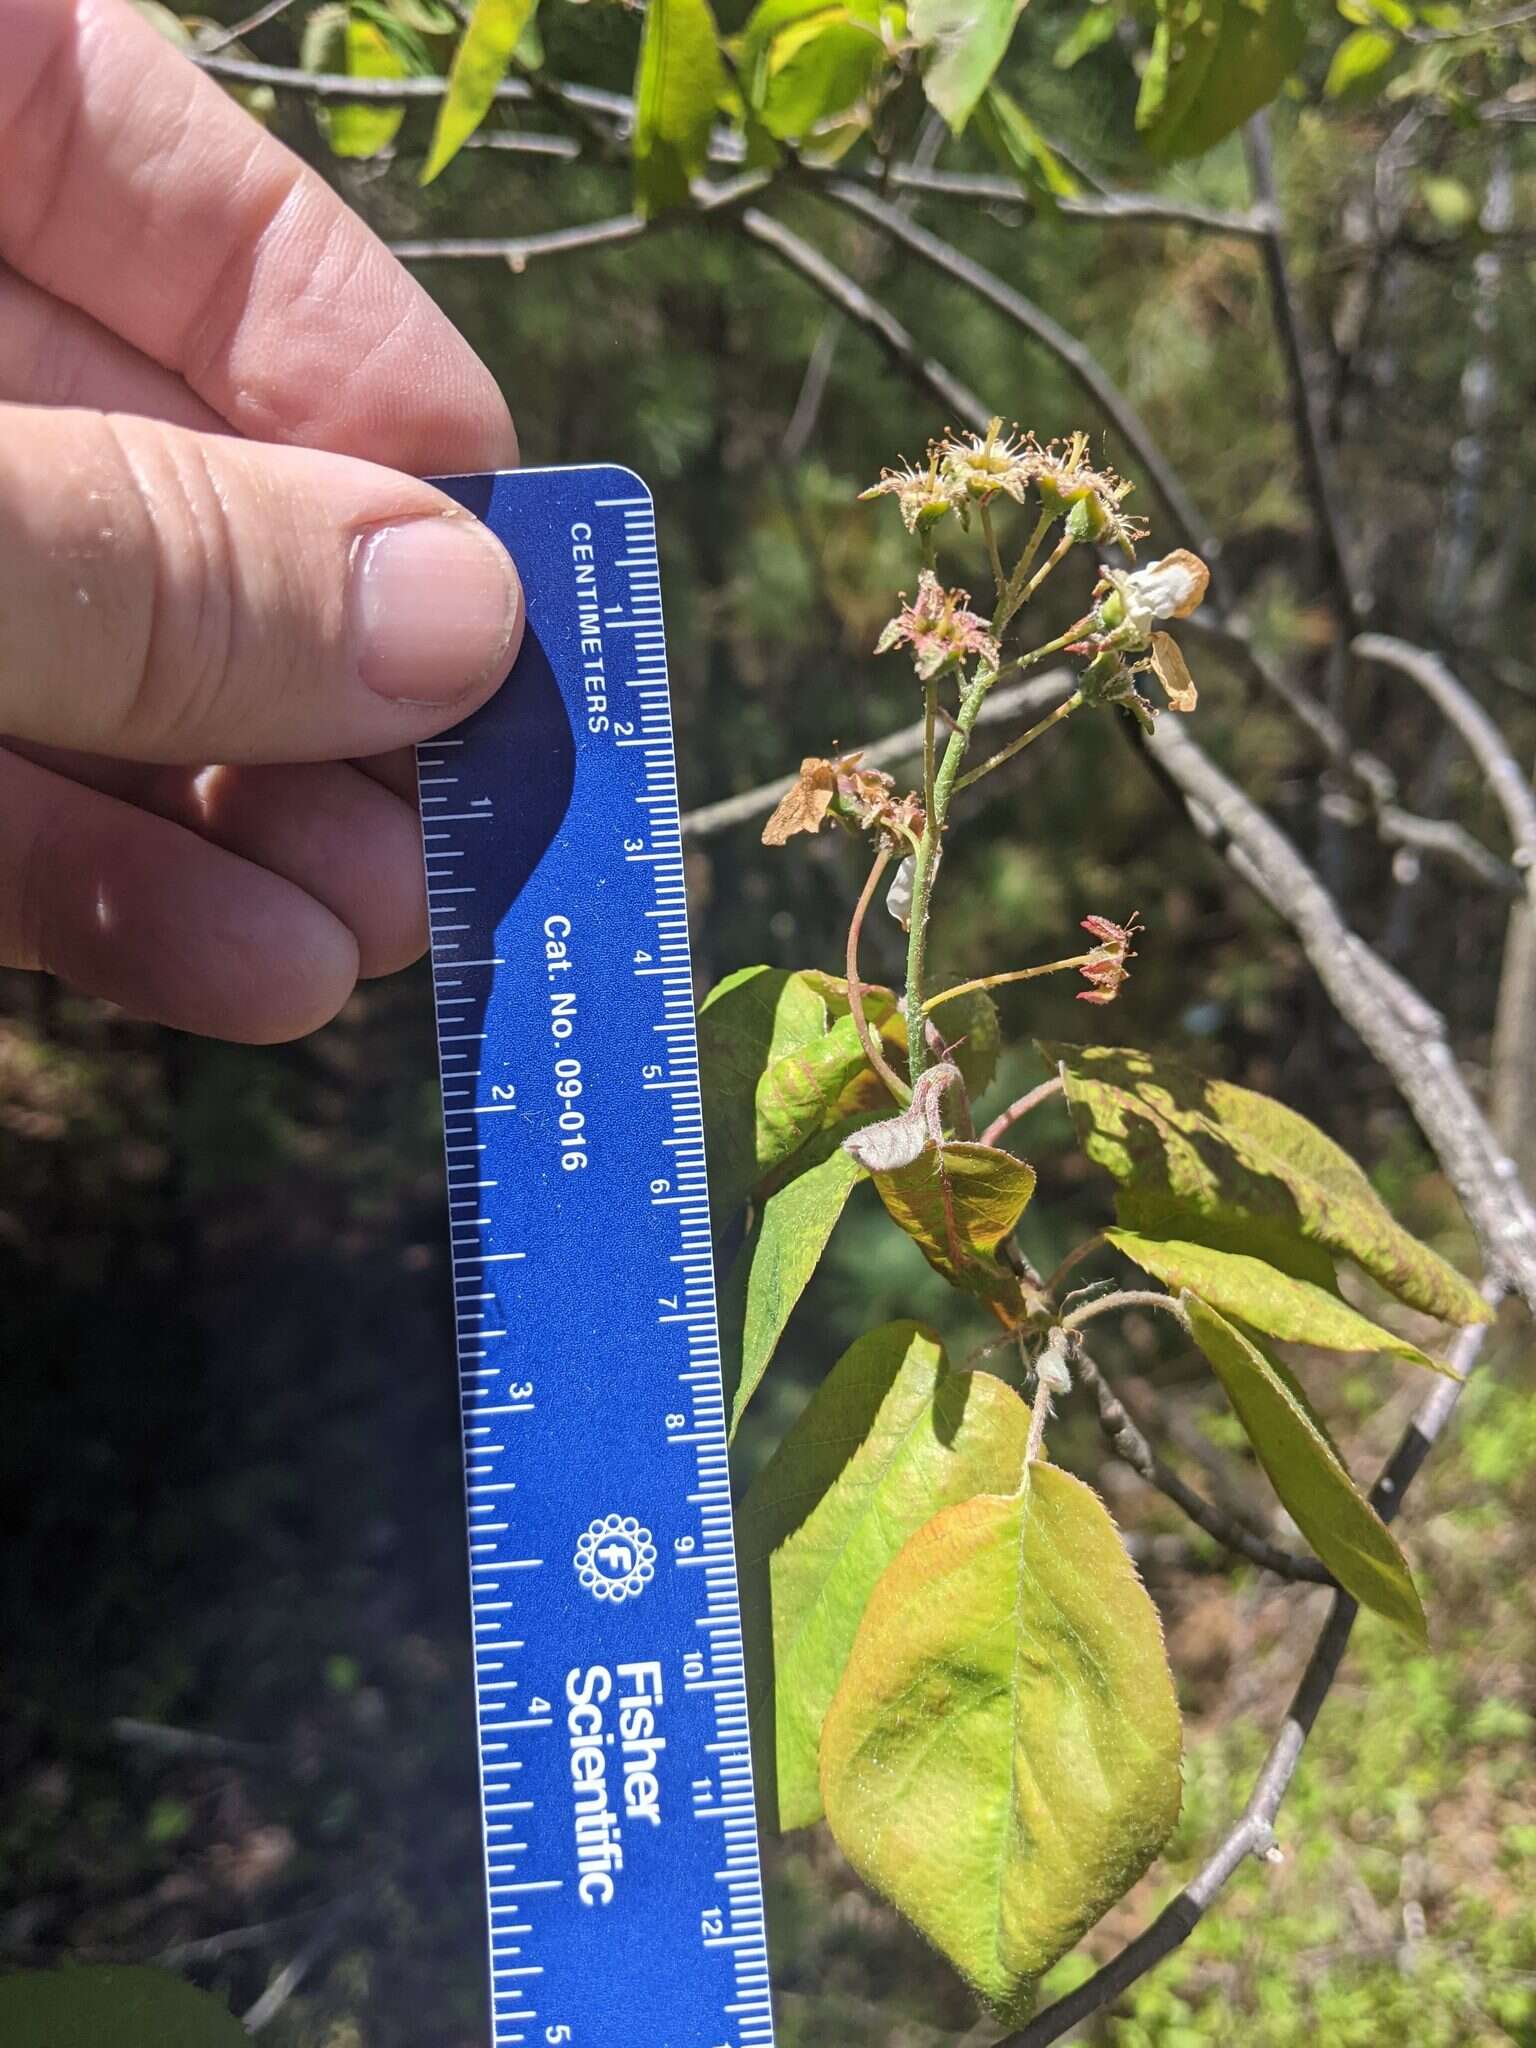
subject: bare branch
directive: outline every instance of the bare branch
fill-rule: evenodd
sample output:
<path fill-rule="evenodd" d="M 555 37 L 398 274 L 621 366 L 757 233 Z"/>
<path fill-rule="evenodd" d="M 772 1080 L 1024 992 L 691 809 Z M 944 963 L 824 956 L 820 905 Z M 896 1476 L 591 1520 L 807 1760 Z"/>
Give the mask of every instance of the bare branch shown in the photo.
<path fill-rule="evenodd" d="M 1449 1047 L 1443 1017 L 1347 927 L 1319 878 L 1280 829 L 1167 718 L 1144 747 L 1145 758 L 1171 783 L 1195 824 L 1295 932 L 1336 1009 L 1387 1069 L 1459 1195 L 1491 1271 L 1503 1277 L 1536 1311 L 1536 1209 L 1473 1098 Z"/>
<path fill-rule="evenodd" d="M 278 17 L 295 4 L 295 0 L 265 0 L 265 4 L 227 28 L 205 33 L 205 39 L 201 45 L 200 54 L 209 56 L 217 54 Z"/>
<path fill-rule="evenodd" d="M 739 216 L 742 232 L 771 251 L 813 285 L 860 326 L 875 337 L 903 370 L 923 385 L 947 412 L 981 430 L 990 416 L 974 393 L 942 364 L 924 355 L 909 333 L 889 310 L 817 249 L 777 219 L 754 208 Z M 904 217 L 890 209 L 899 221 Z"/>
<path fill-rule="evenodd" d="M 684 814 L 681 829 L 685 838 L 700 839 L 760 817 L 771 811 L 785 791 L 785 777 Z M 1068 670 L 1051 670 L 1018 684 L 999 688 L 990 695 L 977 715 L 976 726 L 1002 722 L 1019 714 L 1029 714 L 1052 701 L 1073 679 Z M 857 750 L 864 764 L 873 767 L 917 757 L 922 752 L 926 722 L 920 719 L 876 742 Z"/>
<path fill-rule="evenodd" d="M 1064 219 L 1111 223 L 1121 222 L 1179 226 L 1209 233 L 1256 241 L 1263 234 L 1263 224 L 1252 215 L 1166 199 L 1158 195 L 1113 191 L 1097 195 L 1057 200 L 1055 212 Z M 991 204 L 1030 205 L 1032 196 L 1017 181 L 1001 176 L 920 168 L 914 164 L 896 163 L 889 166 L 860 166 L 865 175 L 895 189 Z"/>
<path fill-rule="evenodd" d="M 995 1146 L 1013 1125 L 1024 1118 L 1043 1102 L 1064 1091 L 1064 1085 L 1058 1073 L 1049 1077 L 1015 1100 L 986 1127 L 980 1138 L 982 1144 Z"/>
<path fill-rule="evenodd" d="M 1219 550 L 1183 483 L 1136 409 L 1109 377 L 1088 348 L 1010 284 L 851 179 L 834 178 L 816 189 L 868 220 L 933 267 L 969 289 L 1053 353 L 1112 426 L 1141 465 L 1172 517 L 1178 538 L 1213 560 Z"/>
<path fill-rule="evenodd" d="M 1504 813 L 1514 847 L 1514 865 L 1524 873 L 1523 885 L 1536 909 L 1536 794 L 1494 721 L 1439 655 L 1391 636 L 1373 633 L 1360 635 L 1354 642 L 1354 653 L 1363 660 L 1388 666 L 1415 683 L 1431 700 L 1466 743 Z"/>
<path fill-rule="evenodd" d="M 1338 1673 L 1357 1612 L 1355 1601 L 1338 1591 L 1280 1731 L 1259 1774 L 1247 1806 L 1197 1874 L 1141 1935 L 1081 1986 L 1040 2013 L 998 2048 L 1046 2048 L 1103 2008 L 1182 1944 L 1247 1857 L 1279 1861 L 1273 1825 L 1305 1744 Z M 1373 1488 L 1371 1502 L 1384 1520 L 1393 1519 L 1408 1488 L 1448 1420 L 1461 1391 L 1461 1380 L 1440 1379 L 1422 1404 Z M 1453 1350 L 1452 1363 L 1465 1378 L 1474 1369 L 1487 1335 L 1487 1324 L 1462 1331 Z M 1485 1285 L 1485 1298 L 1496 1308 L 1504 1289 L 1496 1278 Z"/>
<path fill-rule="evenodd" d="M 1332 1574 L 1313 1556 L 1286 1551 L 1255 1534 L 1193 1489 L 1156 1454 L 1140 1427 L 1106 1381 L 1093 1359 L 1079 1342 L 1073 1354 L 1074 1370 L 1094 1400 L 1099 1426 L 1114 1453 L 1148 1483 L 1170 1499 L 1192 1521 L 1222 1547 L 1287 1580 L 1334 1585 Z"/>
<path fill-rule="evenodd" d="M 231 83 L 271 86 L 275 90 L 290 90 L 324 101 L 340 100 L 394 104 L 407 101 L 436 101 L 448 91 L 448 78 L 437 76 L 413 76 L 397 78 L 355 77 L 345 73 L 310 72 L 298 67 L 275 66 L 219 54 L 192 51 L 189 60 L 210 75 Z M 633 121 L 633 103 L 629 96 L 561 81 L 549 81 L 549 95 L 574 109 L 610 119 L 627 128 Z M 494 97 L 498 101 L 530 102 L 537 96 L 525 78 L 509 77 L 497 86 Z"/>
<path fill-rule="evenodd" d="M 768 173 L 754 172 L 717 184 L 697 183 L 694 188 L 695 209 L 672 211 L 651 220 L 631 213 L 596 222 L 573 225 L 527 237 L 451 238 L 400 241 L 390 244 L 391 252 L 403 261 L 462 260 L 503 260 L 517 273 L 539 258 L 583 253 L 636 240 L 649 233 L 730 211 L 763 191 L 772 181 Z"/>

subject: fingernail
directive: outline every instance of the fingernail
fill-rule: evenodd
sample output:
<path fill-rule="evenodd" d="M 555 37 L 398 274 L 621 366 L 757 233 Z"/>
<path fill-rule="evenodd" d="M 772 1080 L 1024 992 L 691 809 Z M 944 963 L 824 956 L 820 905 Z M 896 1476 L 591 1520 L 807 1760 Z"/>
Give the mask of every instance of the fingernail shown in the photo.
<path fill-rule="evenodd" d="M 505 670 L 521 600 L 517 575 L 507 552 L 484 526 L 470 517 L 440 516 L 384 527 L 362 537 L 354 550 L 349 596 L 352 629 L 361 679 L 379 696 L 402 703 L 445 705 L 466 696 Z"/>

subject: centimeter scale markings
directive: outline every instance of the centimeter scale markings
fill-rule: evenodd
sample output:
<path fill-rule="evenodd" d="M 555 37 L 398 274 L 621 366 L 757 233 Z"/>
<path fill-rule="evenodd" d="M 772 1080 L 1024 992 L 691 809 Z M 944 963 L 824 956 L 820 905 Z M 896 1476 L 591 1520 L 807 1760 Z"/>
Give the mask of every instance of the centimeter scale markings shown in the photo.
<path fill-rule="evenodd" d="M 682 857 L 654 520 L 649 491 L 627 470 L 602 466 L 447 479 L 441 487 L 494 529 L 520 564 L 529 622 L 515 672 L 491 705 L 418 753 L 442 1089 L 464 1444 L 495 2048 L 773 2048 L 732 1526 Z"/>

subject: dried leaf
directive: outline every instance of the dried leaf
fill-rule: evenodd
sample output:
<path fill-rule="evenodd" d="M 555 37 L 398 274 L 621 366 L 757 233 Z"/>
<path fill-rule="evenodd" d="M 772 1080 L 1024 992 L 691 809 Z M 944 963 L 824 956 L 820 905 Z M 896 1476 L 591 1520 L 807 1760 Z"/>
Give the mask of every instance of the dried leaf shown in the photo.
<path fill-rule="evenodd" d="M 1168 634 L 1156 631 L 1152 637 L 1150 655 L 1151 666 L 1169 701 L 1169 708 L 1177 713 L 1192 713 L 1198 703 L 1198 693 L 1178 643 Z"/>
<path fill-rule="evenodd" d="M 781 799 L 764 828 L 761 836 L 763 844 L 772 847 L 780 846 L 797 833 L 817 833 L 826 817 L 836 791 L 836 775 L 833 761 L 818 757 L 803 758 L 797 779 Z"/>

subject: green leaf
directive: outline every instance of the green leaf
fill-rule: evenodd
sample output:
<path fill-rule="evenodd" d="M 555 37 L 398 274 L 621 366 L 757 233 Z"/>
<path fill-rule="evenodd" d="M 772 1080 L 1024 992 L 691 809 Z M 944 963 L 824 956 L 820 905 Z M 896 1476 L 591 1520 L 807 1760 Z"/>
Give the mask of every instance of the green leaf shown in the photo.
<path fill-rule="evenodd" d="M 990 86 L 977 112 L 978 127 L 985 141 L 1004 168 L 1017 176 L 1022 184 L 1052 201 L 1079 196 L 1081 187 L 1022 108 L 997 85 Z M 949 1006 L 945 1008 L 945 1030 L 950 1028 Z"/>
<path fill-rule="evenodd" d="M 1325 97 L 1333 99 L 1358 90 L 1373 82 L 1395 56 L 1398 46 L 1395 38 L 1379 29 L 1359 28 L 1346 37 L 1334 53 L 1324 84 Z"/>
<path fill-rule="evenodd" d="M 711 129 L 726 80 L 715 22 L 707 0 L 650 0 L 646 15 L 635 87 L 636 117 L 633 151 L 637 210 L 647 216 L 690 203 L 690 183 L 705 167 Z"/>
<path fill-rule="evenodd" d="M 1021 1321 L 1025 1312 L 1019 1281 L 997 1258 L 997 1248 L 1016 1225 L 1036 1186 L 1033 1168 L 1006 1151 L 972 1142 L 928 1144 L 911 1164 L 872 1173 L 877 1190 L 891 1217 L 915 1240 L 930 1264 L 955 1286 L 984 1300 L 1009 1328 Z"/>
<path fill-rule="evenodd" d="M 1469 228 L 1478 218 L 1478 200 L 1465 183 L 1453 177 L 1428 175 L 1418 181 L 1419 196 L 1438 225 L 1445 229 L 1457 231 Z"/>
<path fill-rule="evenodd" d="M 930 51 L 922 82 L 927 97 L 956 133 L 962 131 L 1005 55 L 1024 0 L 911 0 L 908 25 L 915 41 Z"/>
<path fill-rule="evenodd" d="M 766 1199 L 760 1217 L 737 1257 L 721 1303 L 722 1347 L 732 1435 L 767 1368 L 788 1318 L 814 1271 L 851 1191 L 864 1176 L 863 1170 L 843 1148 L 836 1131 L 813 1147 L 812 1163 Z"/>
<path fill-rule="evenodd" d="M 1259 1460 L 1286 1509 L 1322 1561 L 1361 1604 L 1391 1620 L 1421 1646 L 1428 1640 L 1424 1613 L 1405 1559 L 1385 1524 L 1356 1489 L 1344 1464 L 1293 1378 L 1257 1342 L 1195 1296 L 1182 1297 L 1195 1340 L 1217 1374 Z"/>
<path fill-rule="evenodd" d="M 748 1668 L 760 1796 L 784 1829 L 809 1825 L 820 1817 L 819 1747 L 822 1725 L 874 1585 L 898 1550 L 937 1510 L 984 1492 L 1012 1492 L 1021 1477 L 1030 1423 L 1028 1407 L 1008 1385 L 985 1372 L 952 1372 L 937 1337 L 912 1322 L 878 1328 L 855 1343 L 834 1367 L 748 1492 L 738 1518 L 737 1539 L 748 1631 Z"/>
<path fill-rule="evenodd" d="M 1307 30 L 1297 0 L 1158 0 L 1158 22 L 1136 109 L 1136 124 L 1151 154 L 1166 161 L 1200 154 L 1227 136 L 1274 97 L 1300 60 Z"/>
<path fill-rule="evenodd" d="M 534 17 L 539 0 L 476 0 L 473 13 L 453 59 L 447 90 L 439 108 L 430 151 L 420 177 L 421 185 L 430 184 L 455 157 L 489 112 L 519 43 Z"/>
<path fill-rule="evenodd" d="M 1105 0 L 1096 0 L 1079 17 L 1055 52 L 1054 65 L 1061 70 L 1071 69 L 1114 37 L 1120 17 L 1116 8 Z"/>
<path fill-rule="evenodd" d="M 828 975 L 751 966 L 726 978 L 706 997 L 698 1019 L 700 1066 L 707 1121 L 712 1203 L 720 1223 L 824 1130 L 890 1102 L 885 1089 L 868 1066 L 849 1013 L 845 984 Z M 892 993 L 876 989 L 864 998 L 871 1029 L 889 1028 L 893 1042 L 905 1033 Z"/>
<path fill-rule="evenodd" d="M 897 1554 L 869 1602 L 821 1738 L 823 1794 L 832 1832 L 854 1867 L 952 1960 L 1007 2023 L 1024 2017 L 1035 1982 L 1144 1872 L 1172 1831 L 1180 1805 L 1180 1722 L 1157 1615 L 1102 1504 L 1086 1486 L 1059 1469 L 1036 1462 L 1013 1496 L 984 1495 L 936 1514 Z"/>
<path fill-rule="evenodd" d="M 340 1 L 318 8 L 307 19 L 301 40 L 301 65 L 309 71 L 342 71 L 357 77 L 398 79 L 407 76 L 409 67 L 399 48 L 376 21 Z M 334 155 L 347 159 L 367 159 L 391 145 L 404 120 L 405 107 L 344 102 L 316 108 L 316 119 Z"/>
<path fill-rule="evenodd" d="M 854 5 L 829 4 L 829 0 L 760 0 L 739 39 L 737 68 L 752 109 L 767 133 L 782 139 L 798 139 L 862 101 L 889 58 L 878 5 L 866 0 Z"/>
<path fill-rule="evenodd" d="M 247 2032 L 222 2004 L 163 1971 L 140 1967 L 98 1966 L 19 1973 L 0 1977 L 0 2039 L 16 2048 L 249 2048 Z"/>
<path fill-rule="evenodd" d="M 1176 1291 L 1187 1288 L 1218 1309 L 1276 1338 L 1344 1352 L 1386 1352 L 1438 1371 L 1447 1369 L 1413 1344 L 1370 1321 L 1338 1296 L 1334 1290 L 1284 1272 L 1260 1258 L 1177 1239 L 1152 1237 L 1117 1229 L 1106 1232 L 1107 1239 L 1138 1265 Z"/>
<path fill-rule="evenodd" d="M 1177 1238 L 1261 1258 L 1298 1278 L 1335 1292 L 1332 1258 L 1350 1257 L 1396 1298 L 1428 1315 L 1461 1325 L 1488 1321 L 1489 1310 L 1470 1282 L 1396 1223 L 1354 1161 L 1310 1122 L 1276 1101 L 1230 1083 L 1207 1080 L 1179 1064 L 1127 1049 L 1042 1045 L 1043 1056 L 1061 1068 L 1083 1149 L 1121 1185 L 1116 1207 L 1123 1226 L 1151 1237 Z"/>

